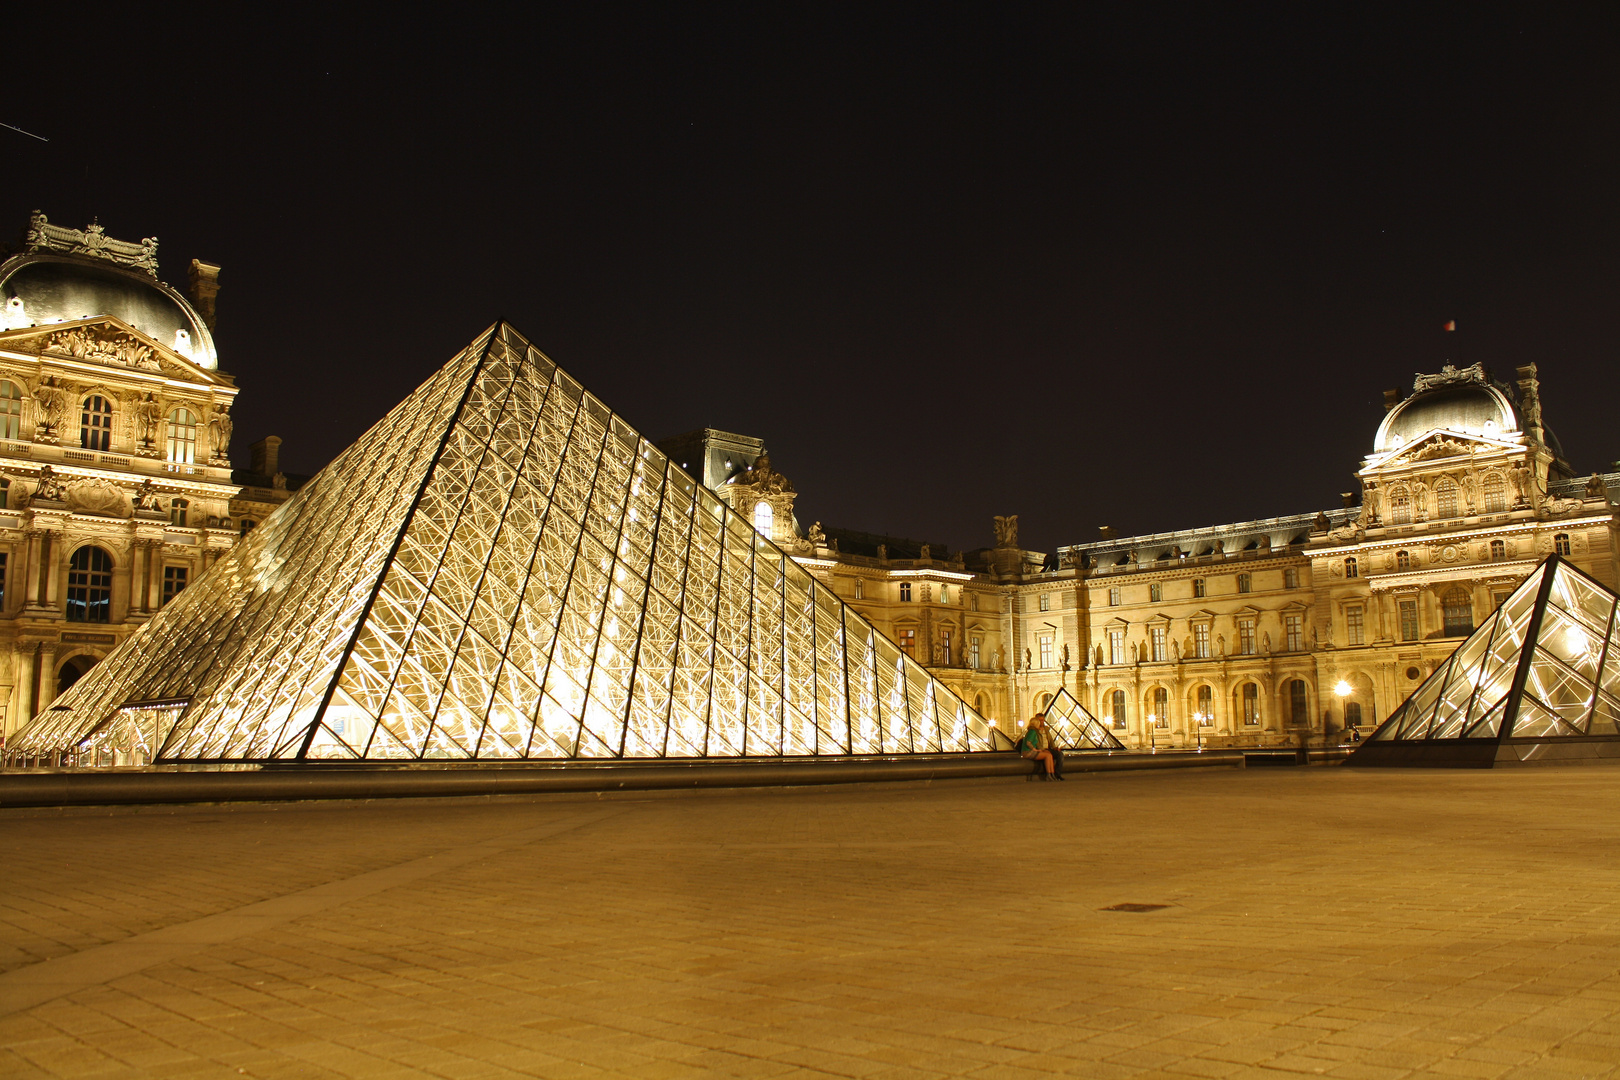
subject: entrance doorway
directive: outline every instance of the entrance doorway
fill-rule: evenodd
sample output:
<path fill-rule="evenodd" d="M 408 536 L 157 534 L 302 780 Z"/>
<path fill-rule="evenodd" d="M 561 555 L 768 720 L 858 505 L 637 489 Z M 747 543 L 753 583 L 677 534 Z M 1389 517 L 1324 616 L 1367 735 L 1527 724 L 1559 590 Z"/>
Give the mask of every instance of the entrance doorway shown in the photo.
<path fill-rule="evenodd" d="M 97 658 L 85 655 L 76 655 L 63 662 L 57 672 L 57 694 L 65 692 L 96 664 Z"/>

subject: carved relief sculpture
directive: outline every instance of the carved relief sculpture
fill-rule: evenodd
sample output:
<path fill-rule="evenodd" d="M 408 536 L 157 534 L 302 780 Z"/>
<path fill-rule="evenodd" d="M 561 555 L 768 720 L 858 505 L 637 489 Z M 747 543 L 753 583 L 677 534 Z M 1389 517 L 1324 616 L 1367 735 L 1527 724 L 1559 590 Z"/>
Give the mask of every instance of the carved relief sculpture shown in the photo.
<path fill-rule="evenodd" d="M 61 482 L 56 476 L 51 465 L 47 464 L 42 467 L 33 492 L 30 498 L 30 502 L 41 500 L 61 502 L 65 502 L 65 493 Z"/>
<path fill-rule="evenodd" d="M 1017 514 L 1008 516 L 995 516 L 993 520 L 997 548 L 1016 548 L 1018 544 Z"/>

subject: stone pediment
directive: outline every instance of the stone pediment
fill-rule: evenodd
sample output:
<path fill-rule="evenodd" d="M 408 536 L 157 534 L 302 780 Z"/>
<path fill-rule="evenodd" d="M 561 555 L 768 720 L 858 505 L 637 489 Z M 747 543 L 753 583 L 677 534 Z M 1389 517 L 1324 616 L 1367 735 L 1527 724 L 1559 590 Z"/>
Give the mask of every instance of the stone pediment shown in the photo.
<path fill-rule="evenodd" d="M 156 375 L 196 383 L 215 385 L 224 384 L 218 375 L 203 368 L 168 345 L 159 342 L 112 315 L 0 332 L 0 349 L 54 358 L 92 363 L 110 368 Z"/>
<path fill-rule="evenodd" d="M 1470 457 L 1520 448 L 1517 440 L 1494 438 L 1453 431 L 1432 431 L 1423 437 L 1391 454 L 1375 466 L 1379 470 L 1408 468 L 1428 462 Z"/>

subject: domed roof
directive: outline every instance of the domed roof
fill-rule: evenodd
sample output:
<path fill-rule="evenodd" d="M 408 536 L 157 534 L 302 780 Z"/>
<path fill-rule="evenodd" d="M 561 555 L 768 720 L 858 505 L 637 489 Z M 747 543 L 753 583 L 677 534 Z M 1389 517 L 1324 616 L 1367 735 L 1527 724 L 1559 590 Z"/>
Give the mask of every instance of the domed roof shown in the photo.
<path fill-rule="evenodd" d="M 1503 392 L 1486 381 L 1483 371 L 1476 365 L 1461 372 L 1449 368 L 1441 376 L 1420 376 L 1414 388 L 1416 392 L 1389 412 L 1380 427 L 1375 440 L 1375 453 L 1393 451 L 1432 431 L 1441 430 L 1493 437 L 1521 430 L 1521 421 L 1513 404 Z"/>
<path fill-rule="evenodd" d="M 205 369 L 215 370 L 219 366 L 212 336 L 201 317 L 179 292 L 156 278 L 156 239 L 148 239 L 139 244 L 113 240 L 95 224 L 82 231 L 53 226 L 37 210 L 32 219 L 25 253 L 0 263 L 0 329 L 14 329 L 101 316 L 114 316 Z"/>

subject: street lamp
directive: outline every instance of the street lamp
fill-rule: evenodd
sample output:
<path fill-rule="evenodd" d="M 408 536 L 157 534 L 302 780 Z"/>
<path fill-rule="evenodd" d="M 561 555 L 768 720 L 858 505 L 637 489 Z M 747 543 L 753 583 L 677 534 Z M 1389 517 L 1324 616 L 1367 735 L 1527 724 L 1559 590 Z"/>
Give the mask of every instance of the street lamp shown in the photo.
<path fill-rule="evenodd" d="M 1354 692 L 1354 688 L 1344 679 L 1340 679 L 1333 688 L 1335 695 L 1341 700 L 1341 717 L 1344 716 L 1346 699 Z M 1345 723 L 1346 734 L 1347 738 L 1354 739 L 1354 733 L 1351 732 L 1349 723 Z"/>

